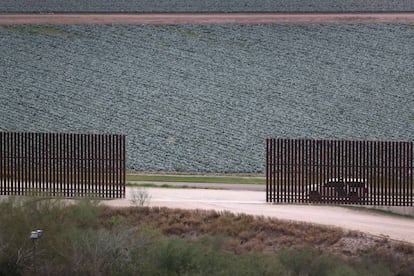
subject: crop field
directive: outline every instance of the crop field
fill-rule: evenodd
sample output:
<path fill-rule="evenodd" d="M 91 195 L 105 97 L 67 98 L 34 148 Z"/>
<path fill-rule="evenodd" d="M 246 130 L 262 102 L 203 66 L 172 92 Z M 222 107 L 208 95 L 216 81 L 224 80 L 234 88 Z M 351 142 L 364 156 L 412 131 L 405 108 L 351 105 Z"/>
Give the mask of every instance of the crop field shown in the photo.
<path fill-rule="evenodd" d="M 0 129 L 10 131 L 40 131 L 96 133 L 125 133 L 127 137 L 127 166 L 128 170 L 215 172 L 265 172 L 265 141 L 266 137 L 349 139 L 413 140 L 414 124 L 414 27 L 410 25 L 371 24 L 367 25 L 208 25 L 144 26 L 137 25 L 2 26 L 0 32 Z"/>
<path fill-rule="evenodd" d="M 367 12 L 394 11 L 414 11 L 414 2 L 411 0 L 310 0 L 159 0 L 155 1 L 151 0 L 91 0 L 87 1 L 81 0 L 45 0 L 41 1 L 21 0 L 2 0 L 0 4 L 0 11 L 7 12 L 105 12 L 248 12 L 326 12 L 352 12 L 363 11 Z"/>

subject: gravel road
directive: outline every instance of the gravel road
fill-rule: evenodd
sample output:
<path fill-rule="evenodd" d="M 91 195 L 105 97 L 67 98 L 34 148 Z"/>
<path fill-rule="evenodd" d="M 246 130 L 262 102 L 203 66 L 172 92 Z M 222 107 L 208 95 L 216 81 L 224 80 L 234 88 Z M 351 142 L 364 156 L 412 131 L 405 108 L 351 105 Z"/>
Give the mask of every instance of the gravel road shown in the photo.
<path fill-rule="evenodd" d="M 357 210 L 343 207 L 333 206 L 299 205 L 273 205 L 265 202 L 265 193 L 257 191 L 215 190 L 145 188 L 144 190 L 150 195 L 149 205 L 163 207 L 189 209 L 201 209 L 221 211 L 228 211 L 236 213 L 242 213 L 288 220 L 308 222 L 316 224 L 337 226 L 345 229 L 361 231 L 367 233 L 378 236 L 384 236 L 394 240 L 400 240 L 414 244 L 414 219 L 398 216 L 384 214 L 363 210 Z M 131 200 L 140 188 L 127 188 L 127 199 L 112 200 L 105 202 L 106 205 L 120 207 L 133 205 Z"/>
<path fill-rule="evenodd" d="M 403 23 L 407 24 L 414 23 L 414 12 L 407 12 L 405 13 L 304 13 L 218 13 L 214 14 L 204 13 L 139 13 L 135 14 L 87 13 L 73 13 L 55 14 L 51 13 L 41 14 L 17 14 L 0 13 L 0 25 L 17 24 L 116 24 L 150 24 L 154 25 L 177 24 L 225 24 L 229 23 L 240 24 L 262 24 L 266 23 L 291 24 L 331 24 L 335 23 L 340 24 L 371 23 Z"/>

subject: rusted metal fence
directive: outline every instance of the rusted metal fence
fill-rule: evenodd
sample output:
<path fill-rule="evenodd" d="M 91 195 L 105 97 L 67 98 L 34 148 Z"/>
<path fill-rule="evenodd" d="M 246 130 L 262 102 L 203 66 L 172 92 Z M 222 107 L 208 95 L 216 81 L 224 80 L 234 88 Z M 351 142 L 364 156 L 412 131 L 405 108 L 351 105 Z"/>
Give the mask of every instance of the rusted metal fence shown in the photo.
<path fill-rule="evenodd" d="M 402 206 L 413 206 L 413 142 L 359 141 L 325 140 L 267 139 L 267 160 L 266 177 L 267 181 L 266 194 L 266 202 L 295 203 L 306 203 L 310 202 L 334 204 L 352 204 Z"/>
<path fill-rule="evenodd" d="M 0 195 L 32 195 L 74 197 L 125 198 L 125 135 L 117 135 L 76 134 L 58 133 L 34 133 L 0 132 Z"/>

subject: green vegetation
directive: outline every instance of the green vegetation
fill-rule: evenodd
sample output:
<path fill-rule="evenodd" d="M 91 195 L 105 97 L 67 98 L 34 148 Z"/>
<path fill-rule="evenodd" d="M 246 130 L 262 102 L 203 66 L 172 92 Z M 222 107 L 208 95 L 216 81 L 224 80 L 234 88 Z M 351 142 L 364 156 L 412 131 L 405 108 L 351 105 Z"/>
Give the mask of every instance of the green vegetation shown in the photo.
<path fill-rule="evenodd" d="M 206 183 L 217 183 L 240 184 L 266 184 L 266 178 L 250 177 L 242 177 L 220 176 L 198 176 L 190 175 L 192 176 L 180 175 L 147 175 L 129 174 L 125 177 L 127 181 L 151 181 L 174 182 L 183 182 Z"/>
<path fill-rule="evenodd" d="M 153 187 L 158 188 L 156 187 L 167 188 L 185 189 L 188 188 L 197 188 L 199 187 L 194 187 L 186 185 L 179 185 L 161 184 L 145 183 L 127 183 L 126 185 L 129 187 Z"/>
<path fill-rule="evenodd" d="M 0 275 L 58 275 L 232 275 L 389 275 L 393 274 L 408 275 L 414 271 L 409 265 L 412 261 L 413 246 L 404 244 L 393 245 L 389 240 L 367 240 L 373 247 L 358 247 L 346 258 L 339 252 L 350 247 L 346 244 L 340 246 L 343 238 L 350 239 L 365 238 L 361 235 L 345 233 L 339 229 L 322 227 L 229 213 L 219 213 L 212 211 L 186 211 L 161 208 L 134 207 L 121 209 L 101 206 L 96 201 L 84 200 L 73 202 L 45 198 L 27 199 L 8 198 L 0 201 Z M 36 242 L 36 251 L 33 250 L 34 243 L 29 239 L 30 231 L 43 228 L 44 236 Z M 357 243 L 354 247 L 364 245 Z"/>
<path fill-rule="evenodd" d="M 16 32 L 21 33 L 27 33 L 37 35 L 43 35 L 62 36 L 66 36 L 70 34 L 70 33 L 61 29 L 59 29 L 55 27 L 46 26 L 28 25 L 7 25 L 1 27 L 7 30 Z"/>

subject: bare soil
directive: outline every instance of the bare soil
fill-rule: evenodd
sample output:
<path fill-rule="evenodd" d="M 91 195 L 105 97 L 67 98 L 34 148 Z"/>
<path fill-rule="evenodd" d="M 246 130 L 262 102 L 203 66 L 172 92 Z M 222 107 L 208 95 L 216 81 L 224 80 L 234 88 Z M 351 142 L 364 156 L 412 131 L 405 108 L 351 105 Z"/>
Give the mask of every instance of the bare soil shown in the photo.
<path fill-rule="evenodd" d="M 154 25 L 169 24 L 344 24 L 377 23 L 395 23 L 414 24 L 414 12 L 403 12 L 401 13 L 214 13 L 113 13 L 43 13 L 37 14 L 33 13 L 0 13 L 0 25 L 21 24 L 150 24 Z"/>
<path fill-rule="evenodd" d="M 106 201 L 105 205 L 117 207 L 123 207 L 134 206 L 133 199 L 141 196 L 143 192 L 148 193 L 148 198 L 147 203 L 153 207 L 162 207 L 186 209 L 213 210 L 219 212 L 225 211 L 238 214 L 242 213 L 257 216 L 263 216 L 278 219 L 293 221 L 304 222 L 321 225 L 339 227 L 348 231 L 358 231 L 384 238 L 406 242 L 414 244 L 414 218 L 404 217 L 385 214 L 357 209 L 346 208 L 339 206 L 307 205 L 278 205 L 266 203 L 265 196 L 265 192 L 259 191 L 248 191 L 201 189 L 174 189 L 152 188 L 127 188 L 127 192 L 126 199 L 121 199 Z"/>

